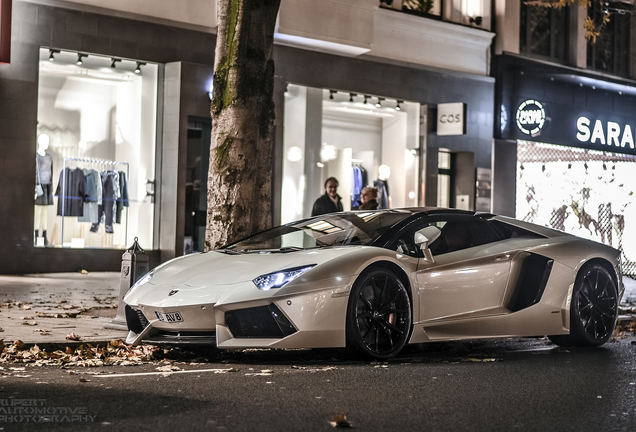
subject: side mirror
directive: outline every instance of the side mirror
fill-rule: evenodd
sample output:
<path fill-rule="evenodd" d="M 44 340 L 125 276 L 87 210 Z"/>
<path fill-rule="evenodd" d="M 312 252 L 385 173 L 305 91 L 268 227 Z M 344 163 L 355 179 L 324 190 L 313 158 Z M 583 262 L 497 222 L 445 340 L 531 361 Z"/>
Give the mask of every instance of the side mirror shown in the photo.
<path fill-rule="evenodd" d="M 426 260 L 433 261 L 432 255 L 429 249 L 429 245 L 437 239 L 441 235 L 441 231 L 437 227 L 433 226 L 428 226 L 416 232 L 414 236 L 414 241 L 417 246 L 423 251 Z"/>

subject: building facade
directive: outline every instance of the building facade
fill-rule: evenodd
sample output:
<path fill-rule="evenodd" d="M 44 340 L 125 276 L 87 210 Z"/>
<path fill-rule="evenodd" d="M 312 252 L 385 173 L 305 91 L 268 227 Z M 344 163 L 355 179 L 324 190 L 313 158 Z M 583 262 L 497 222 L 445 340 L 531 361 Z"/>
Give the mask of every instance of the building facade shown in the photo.
<path fill-rule="evenodd" d="M 215 1 L 187 0 L 176 5 L 169 0 L 109 2 L 107 6 L 95 0 L 12 0 L 10 61 L 0 67 L 0 147 L 4 152 L 0 174 L 1 215 L 0 236 L 5 242 L 0 258 L 0 273 L 119 270 L 122 252 L 136 238 L 150 256 L 152 266 L 176 256 L 203 249 L 206 187 L 212 121 L 209 113 L 215 48 L 216 10 Z M 392 206 L 437 205 L 490 209 L 489 190 L 474 187 L 478 175 L 487 186 L 490 180 L 495 83 L 490 74 L 491 23 L 489 2 L 436 2 L 429 10 L 411 10 L 406 2 L 368 0 L 283 0 L 275 36 L 275 153 L 273 163 L 273 224 L 308 216 L 312 202 L 322 193 L 326 176 L 337 175 L 346 209 L 355 204 L 358 183 L 352 173 L 365 171 L 365 183 L 386 185 Z"/>
<path fill-rule="evenodd" d="M 515 1 L 499 1 L 497 5 L 498 32 L 493 70 L 496 81 L 496 119 L 494 152 L 493 207 L 495 212 L 555 228 L 611 245 L 622 250 L 626 274 L 636 274 L 636 252 L 632 234 L 636 227 L 636 206 L 630 174 L 636 166 L 634 135 L 636 100 L 636 68 L 633 62 L 634 54 L 632 6 L 619 2 L 606 2 L 604 11 L 595 4 L 587 10 L 577 7 L 554 10 L 531 7 Z M 587 15 L 596 21 L 602 12 L 610 15 L 610 23 L 594 41 L 586 41 L 583 23 Z"/>

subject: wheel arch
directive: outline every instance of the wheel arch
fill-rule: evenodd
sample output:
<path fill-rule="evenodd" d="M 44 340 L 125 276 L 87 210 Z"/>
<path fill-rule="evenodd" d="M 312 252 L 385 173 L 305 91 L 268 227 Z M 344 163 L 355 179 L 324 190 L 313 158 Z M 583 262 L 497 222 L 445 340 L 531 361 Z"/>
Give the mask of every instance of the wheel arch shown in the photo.
<path fill-rule="evenodd" d="M 379 260 L 368 265 L 356 278 L 353 283 L 354 284 L 368 273 L 375 270 L 380 269 L 389 270 L 397 276 L 406 289 L 409 297 L 412 319 L 414 321 L 415 306 L 413 299 L 414 294 L 412 290 L 411 282 L 405 270 L 400 266 L 390 261 L 383 260 Z M 350 301 L 351 297 L 347 300 Z"/>
<path fill-rule="evenodd" d="M 400 280 L 407 290 L 409 294 L 410 299 L 412 302 L 412 292 L 411 283 L 408 276 L 403 268 L 396 264 L 389 261 L 376 261 L 371 264 L 366 268 L 360 274 L 356 280 L 368 272 L 377 269 L 385 269 L 390 271 L 394 273 Z"/>
<path fill-rule="evenodd" d="M 584 263 L 580 266 L 577 272 L 576 278 L 578 279 L 583 273 L 586 269 L 594 265 L 599 265 L 606 269 L 609 273 L 618 291 L 620 285 L 618 279 L 616 272 L 612 264 L 607 260 L 603 258 L 592 258 Z"/>

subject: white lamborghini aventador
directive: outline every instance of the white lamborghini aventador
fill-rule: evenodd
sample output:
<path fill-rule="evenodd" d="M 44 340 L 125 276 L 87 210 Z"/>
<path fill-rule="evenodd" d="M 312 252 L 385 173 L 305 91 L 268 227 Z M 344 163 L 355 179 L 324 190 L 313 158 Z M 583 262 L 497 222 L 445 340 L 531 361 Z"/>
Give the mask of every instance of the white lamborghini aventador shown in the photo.
<path fill-rule="evenodd" d="M 279 226 L 217 250 L 176 258 L 150 271 L 125 295 L 128 343 L 215 344 L 220 348 L 268 347 L 277 348 L 353 347 L 381 360 L 395 356 L 407 343 L 501 337 L 547 335 L 557 345 L 597 346 L 609 340 L 616 325 L 618 304 L 623 292 L 619 250 L 555 230 L 504 217 L 450 209 L 414 208 L 408 209 L 333 213 Z"/>

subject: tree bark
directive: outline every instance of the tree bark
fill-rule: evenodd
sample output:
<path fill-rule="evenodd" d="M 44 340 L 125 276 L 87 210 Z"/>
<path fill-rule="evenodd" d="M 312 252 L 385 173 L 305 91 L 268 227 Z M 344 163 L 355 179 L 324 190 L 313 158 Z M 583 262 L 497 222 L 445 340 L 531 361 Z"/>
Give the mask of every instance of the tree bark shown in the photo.
<path fill-rule="evenodd" d="M 274 105 L 273 100 L 274 75 L 273 48 L 273 36 L 280 0 L 218 0 L 218 26 L 211 112 L 213 125 L 208 182 L 206 241 L 206 250 L 214 249 L 270 227 L 272 222 L 272 205 L 271 200 Z"/>

